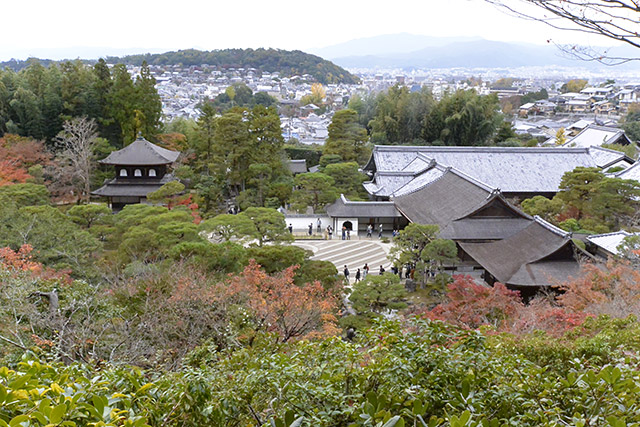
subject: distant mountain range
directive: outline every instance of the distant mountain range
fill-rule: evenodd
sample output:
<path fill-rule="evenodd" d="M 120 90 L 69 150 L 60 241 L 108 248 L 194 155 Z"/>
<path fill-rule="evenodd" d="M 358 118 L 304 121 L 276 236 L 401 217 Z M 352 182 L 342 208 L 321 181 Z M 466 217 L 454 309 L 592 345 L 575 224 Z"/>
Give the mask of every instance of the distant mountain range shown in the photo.
<path fill-rule="evenodd" d="M 441 47 L 452 43 L 482 40 L 480 37 L 437 37 L 411 34 L 407 33 L 382 35 L 351 40 L 346 42 L 322 48 L 306 49 L 306 51 L 324 58 L 331 59 L 355 56 L 379 56 L 384 55 L 409 53 L 429 47 Z"/>
<path fill-rule="evenodd" d="M 587 62 L 569 58 L 553 45 L 539 45 L 523 43 L 493 41 L 477 38 L 428 37 L 403 33 L 354 40 L 336 45 L 309 51 L 324 57 L 345 68 L 400 68 L 404 69 L 433 68 L 510 68 L 532 66 L 545 66 L 552 65 L 593 69 L 600 69 L 608 67 L 596 62 Z M 640 57 L 640 49 L 622 46 L 609 49 L 617 55 L 629 57 Z M 616 67 L 640 70 L 640 61 L 635 61 Z"/>

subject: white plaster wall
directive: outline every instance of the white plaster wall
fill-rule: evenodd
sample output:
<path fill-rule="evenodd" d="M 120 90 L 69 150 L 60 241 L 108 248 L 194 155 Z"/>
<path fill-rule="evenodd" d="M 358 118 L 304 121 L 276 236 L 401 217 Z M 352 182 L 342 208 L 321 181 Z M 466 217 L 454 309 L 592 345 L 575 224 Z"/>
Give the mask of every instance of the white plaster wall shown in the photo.
<path fill-rule="evenodd" d="M 334 226 L 334 236 L 340 239 L 341 235 L 342 229 L 344 222 L 350 221 L 352 224 L 352 230 L 350 234 L 352 238 L 358 236 L 358 218 L 335 218 L 334 221 L 335 225 Z"/>
<path fill-rule="evenodd" d="M 320 218 L 322 222 L 322 231 L 324 231 L 329 224 L 333 224 L 331 218 L 325 215 L 319 216 L 305 216 L 285 217 L 285 220 L 287 227 L 291 224 L 293 228 L 293 233 L 307 233 L 309 224 L 312 223 L 313 225 L 313 232 L 316 233 L 317 219 Z"/>

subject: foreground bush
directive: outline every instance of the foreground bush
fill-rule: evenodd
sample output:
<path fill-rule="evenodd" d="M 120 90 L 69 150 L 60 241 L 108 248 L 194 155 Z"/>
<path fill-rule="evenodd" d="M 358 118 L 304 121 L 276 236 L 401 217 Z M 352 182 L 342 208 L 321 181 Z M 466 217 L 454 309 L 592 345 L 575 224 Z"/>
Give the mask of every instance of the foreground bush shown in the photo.
<path fill-rule="evenodd" d="M 351 341 L 335 338 L 282 342 L 277 333 L 257 335 L 252 347 L 218 350 L 216 344 L 202 346 L 188 356 L 183 367 L 175 372 L 146 371 L 107 365 L 48 365 L 26 358 L 13 369 L 0 368 L 0 426 L 86 425 L 241 426 L 426 426 L 640 426 L 640 374 L 639 370 L 640 327 L 635 318 L 617 319 L 588 319 L 582 326 L 558 338 L 541 333 L 526 336 L 500 335 L 459 328 L 437 321 L 409 319 L 402 322 L 383 320 Z"/>
<path fill-rule="evenodd" d="M 111 426 L 139 427 L 148 426 L 147 419 L 150 398 L 147 394 L 153 385 L 145 382 L 139 371 L 126 369 L 112 371 L 94 372 L 87 366 L 77 365 L 66 367 L 42 364 L 25 356 L 24 360 L 13 370 L 4 367 L 0 368 L 0 426 Z"/>

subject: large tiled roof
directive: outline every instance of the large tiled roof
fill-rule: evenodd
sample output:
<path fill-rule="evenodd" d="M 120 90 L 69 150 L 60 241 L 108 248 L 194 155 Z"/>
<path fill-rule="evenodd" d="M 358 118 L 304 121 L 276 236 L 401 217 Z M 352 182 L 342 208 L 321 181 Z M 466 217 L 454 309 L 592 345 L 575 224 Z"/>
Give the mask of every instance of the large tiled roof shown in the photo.
<path fill-rule="evenodd" d="M 613 143 L 625 145 L 630 144 L 630 140 L 626 136 L 623 130 L 620 129 L 590 124 L 574 137 L 567 141 L 564 145 L 566 147 L 584 147 L 600 146 L 603 144 L 613 144 Z"/>
<path fill-rule="evenodd" d="M 308 172 L 308 171 L 305 158 L 300 160 L 289 160 L 287 164 L 288 167 L 291 173 L 304 173 Z"/>
<path fill-rule="evenodd" d="M 144 197 L 149 193 L 157 190 L 165 184 L 176 179 L 170 174 L 166 174 L 160 180 L 142 179 L 125 179 L 117 178 L 110 181 L 90 194 L 105 197 Z"/>
<path fill-rule="evenodd" d="M 392 217 L 400 217 L 401 215 L 396 208 L 394 203 L 385 201 L 377 202 L 349 201 L 343 194 L 332 204 L 327 206 L 326 209 L 328 215 L 335 218 L 338 217 L 344 218 L 349 217 L 370 217 L 383 217 L 387 218 Z"/>
<path fill-rule="evenodd" d="M 398 210 L 410 221 L 422 224 L 438 224 L 442 229 L 452 221 L 465 215 L 485 202 L 492 192 L 491 188 L 476 181 L 453 169 L 447 169 L 440 177 L 424 187 L 414 192 L 393 198 Z"/>
<path fill-rule="evenodd" d="M 623 161 L 627 166 L 633 164 L 633 159 L 630 158 L 625 154 L 619 151 L 609 149 L 597 146 L 593 146 L 589 148 L 589 152 L 598 166 L 598 167 L 605 168 L 612 166 L 617 163 Z"/>
<path fill-rule="evenodd" d="M 365 169 L 373 173 L 373 184 L 365 186 L 369 192 L 374 187 L 378 196 L 390 196 L 410 181 L 405 178 L 394 181 L 389 177 L 395 173 L 398 176 L 406 174 L 405 169 L 411 167 L 419 156 L 425 164 L 426 159 L 433 160 L 442 167 L 452 167 L 494 188 L 498 188 L 505 193 L 534 193 L 557 192 L 563 174 L 578 167 L 598 167 L 597 163 L 587 148 L 527 147 L 445 147 L 423 146 L 376 146 Z M 379 176 L 385 176 L 385 183 L 377 181 Z"/>
<path fill-rule="evenodd" d="M 527 226 L 519 232 L 505 239 L 486 243 L 479 243 L 459 242 L 461 248 L 499 281 L 504 284 L 520 286 L 548 286 L 558 284 L 579 273 L 579 264 L 573 255 L 574 247 L 569 234 L 555 227 L 538 217 Z"/>
<path fill-rule="evenodd" d="M 440 237 L 444 239 L 449 239 L 459 241 L 498 240 L 506 238 L 519 232 L 528 226 L 532 221 L 525 218 L 474 218 L 468 219 L 455 220 L 440 231 Z"/>
<path fill-rule="evenodd" d="M 618 247 L 623 241 L 627 237 L 633 235 L 633 234 L 623 230 L 615 232 L 588 236 L 586 239 L 593 244 L 603 249 L 607 252 L 613 255 L 618 254 Z"/>
<path fill-rule="evenodd" d="M 535 219 L 509 203 L 499 192 L 495 191 L 480 204 L 464 215 L 450 222 L 446 227 L 441 230 L 440 237 L 457 241 L 466 240 L 475 240 L 475 241 L 504 239 L 521 231 L 528 226 Z"/>
<path fill-rule="evenodd" d="M 169 164 L 175 162 L 179 156 L 180 152 L 169 150 L 154 144 L 141 137 L 122 149 L 112 152 L 104 159 L 99 162 L 103 164 L 138 166 L 146 165 L 158 165 Z"/>
<path fill-rule="evenodd" d="M 639 181 L 640 181 L 640 162 L 637 162 L 625 170 L 622 171 L 616 174 L 617 179 L 618 178 L 625 179 L 633 179 Z"/>

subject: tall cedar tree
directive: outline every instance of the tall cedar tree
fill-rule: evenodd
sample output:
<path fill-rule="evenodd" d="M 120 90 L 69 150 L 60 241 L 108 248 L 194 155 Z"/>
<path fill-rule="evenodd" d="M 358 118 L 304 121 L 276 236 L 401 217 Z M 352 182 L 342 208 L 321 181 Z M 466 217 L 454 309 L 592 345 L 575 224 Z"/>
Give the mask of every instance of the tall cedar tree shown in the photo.
<path fill-rule="evenodd" d="M 366 130 L 358 123 L 358 115 L 356 111 L 348 109 L 344 109 L 335 113 L 328 128 L 328 138 L 325 144 L 323 152 L 324 155 L 338 155 L 346 162 L 356 162 L 362 164 L 368 159 L 369 151 L 366 146 L 367 142 Z"/>
<path fill-rule="evenodd" d="M 141 132 L 147 139 L 153 139 L 160 129 L 160 121 L 162 114 L 162 105 L 160 97 L 155 88 L 156 80 L 151 74 L 148 65 L 145 60 L 142 65 L 140 73 L 134 85 L 136 94 L 136 109 L 140 111 L 142 119 L 137 131 Z"/>

